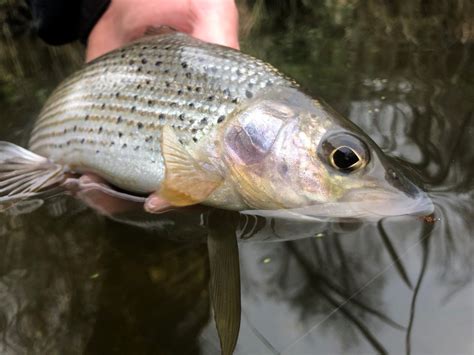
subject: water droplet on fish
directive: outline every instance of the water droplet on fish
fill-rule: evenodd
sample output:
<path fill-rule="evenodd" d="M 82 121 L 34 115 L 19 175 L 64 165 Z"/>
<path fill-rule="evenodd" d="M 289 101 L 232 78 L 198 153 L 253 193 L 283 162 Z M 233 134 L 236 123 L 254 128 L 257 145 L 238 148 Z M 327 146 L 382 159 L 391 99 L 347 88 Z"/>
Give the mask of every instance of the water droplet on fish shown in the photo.
<path fill-rule="evenodd" d="M 263 264 L 268 264 L 273 260 L 269 257 L 265 257 L 267 258 L 263 258 L 261 262 Z"/>
<path fill-rule="evenodd" d="M 314 237 L 317 238 L 321 238 L 325 237 L 325 233 L 320 232 L 320 233 L 315 234 Z"/>

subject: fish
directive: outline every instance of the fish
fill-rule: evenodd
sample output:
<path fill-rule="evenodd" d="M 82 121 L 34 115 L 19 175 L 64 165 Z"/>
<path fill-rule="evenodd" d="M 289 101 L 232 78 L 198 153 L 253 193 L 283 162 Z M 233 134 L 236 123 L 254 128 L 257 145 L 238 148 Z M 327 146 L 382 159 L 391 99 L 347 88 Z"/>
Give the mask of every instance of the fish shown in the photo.
<path fill-rule="evenodd" d="M 0 142 L 0 204 L 9 204 L 38 196 L 58 186 L 65 186 L 70 179 L 86 173 L 94 173 L 110 184 L 103 188 L 123 198 L 140 198 L 154 193 L 172 206 L 179 207 L 201 204 L 219 208 L 272 216 L 307 216 L 311 217 L 377 219 L 397 215 L 429 214 L 434 207 L 425 192 L 358 127 L 332 109 L 322 100 L 307 95 L 296 82 L 269 64 L 237 50 L 201 41 L 186 34 L 171 30 L 161 30 L 93 60 L 60 84 L 47 100 L 33 128 L 27 149 L 5 142 Z"/>

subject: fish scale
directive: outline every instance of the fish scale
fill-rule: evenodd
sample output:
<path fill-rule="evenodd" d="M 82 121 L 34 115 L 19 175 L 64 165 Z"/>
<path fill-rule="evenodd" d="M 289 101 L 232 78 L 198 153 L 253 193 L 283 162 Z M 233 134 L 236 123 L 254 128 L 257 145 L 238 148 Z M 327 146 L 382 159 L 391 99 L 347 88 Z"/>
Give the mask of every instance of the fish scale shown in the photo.
<path fill-rule="evenodd" d="M 181 144 L 191 150 L 200 145 L 202 138 L 210 135 L 238 107 L 269 86 L 295 86 L 294 82 L 290 81 L 270 65 L 237 51 L 196 40 L 185 34 L 174 34 L 147 37 L 95 60 L 61 84 L 47 101 L 33 130 L 29 148 L 36 153 L 80 172 L 95 172 L 117 186 L 133 191 L 147 193 L 157 189 L 164 177 L 165 168 L 161 151 L 161 131 L 163 126 L 167 125 L 173 128 Z"/>

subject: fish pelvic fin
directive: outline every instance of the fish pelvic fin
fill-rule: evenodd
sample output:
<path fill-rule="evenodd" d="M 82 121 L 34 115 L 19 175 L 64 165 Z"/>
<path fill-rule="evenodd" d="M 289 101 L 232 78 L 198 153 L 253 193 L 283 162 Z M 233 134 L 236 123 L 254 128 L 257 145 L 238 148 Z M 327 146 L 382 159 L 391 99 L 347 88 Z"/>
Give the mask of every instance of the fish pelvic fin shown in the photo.
<path fill-rule="evenodd" d="M 66 179 L 65 170 L 63 166 L 56 164 L 47 159 L 28 150 L 14 144 L 7 142 L 0 141 L 0 206 L 16 202 L 36 196 L 60 184 Z"/>

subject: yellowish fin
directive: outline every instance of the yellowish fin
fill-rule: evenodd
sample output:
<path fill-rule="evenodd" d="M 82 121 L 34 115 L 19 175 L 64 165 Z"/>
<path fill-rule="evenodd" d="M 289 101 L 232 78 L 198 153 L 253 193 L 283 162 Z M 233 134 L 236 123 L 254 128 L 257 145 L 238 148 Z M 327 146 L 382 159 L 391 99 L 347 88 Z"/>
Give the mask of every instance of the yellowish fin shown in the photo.
<path fill-rule="evenodd" d="M 204 201 L 223 181 L 222 177 L 214 173 L 204 170 L 186 150 L 179 141 L 173 129 L 168 126 L 164 126 L 162 134 L 162 152 L 165 163 L 165 178 L 161 185 L 159 192 L 160 197 L 168 201 L 171 205 L 178 206 L 186 206 L 200 203 Z"/>

